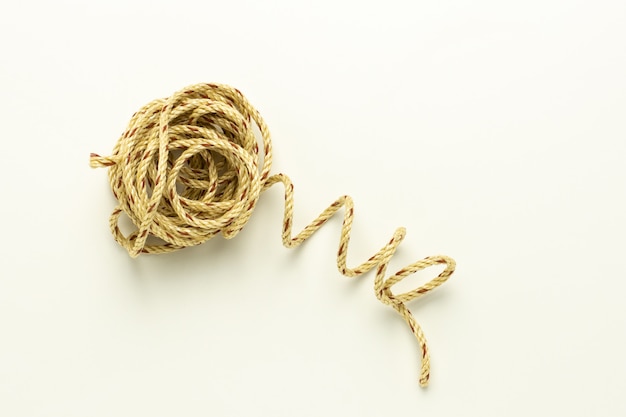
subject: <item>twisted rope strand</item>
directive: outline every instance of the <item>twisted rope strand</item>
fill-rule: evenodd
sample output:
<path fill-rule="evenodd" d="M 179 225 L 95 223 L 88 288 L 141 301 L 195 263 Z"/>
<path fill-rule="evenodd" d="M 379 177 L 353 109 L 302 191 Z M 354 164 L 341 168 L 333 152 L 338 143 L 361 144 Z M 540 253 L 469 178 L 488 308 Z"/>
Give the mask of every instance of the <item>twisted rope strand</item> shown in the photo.
<path fill-rule="evenodd" d="M 264 190 L 279 182 L 284 185 L 285 193 L 285 204 L 282 239 L 283 245 L 288 248 L 297 247 L 310 237 L 319 229 L 337 212 L 343 207 L 345 208 L 337 257 L 337 268 L 345 277 L 356 277 L 371 270 L 377 266 L 374 288 L 377 298 L 385 304 L 390 305 L 404 318 L 420 345 L 422 360 L 419 382 L 422 387 L 427 386 L 430 375 L 430 357 L 425 336 L 421 328 L 410 312 L 405 303 L 423 295 L 444 283 L 454 271 L 456 263 L 453 259 L 443 255 L 427 257 L 405 267 L 386 279 L 384 278 L 388 264 L 405 236 L 406 232 L 404 228 L 398 228 L 388 243 L 366 261 L 353 268 L 347 267 L 347 256 L 354 214 L 354 207 L 352 198 L 346 195 L 339 197 L 315 219 L 294 237 L 292 232 L 293 222 L 293 211 L 294 187 L 289 177 L 283 174 L 278 174 L 268 178 L 263 187 Z M 446 265 L 445 269 L 435 278 L 416 289 L 408 292 L 396 295 L 391 292 L 391 287 L 413 273 L 438 264 Z"/>
<path fill-rule="evenodd" d="M 234 237 L 246 224 L 262 192 L 277 183 L 283 183 L 285 203 L 281 243 L 288 248 L 298 247 L 341 209 L 345 208 L 337 257 L 337 267 L 344 276 L 355 277 L 376 268 L 374 286 L 376 297 L 382 302 L 391 306 L 404 318 L 420 345 L 421 357 L 420 386 L 427 386 L 430 374 L 430 357 L 424 333 L 405 304 L 424 295 L 445 282 L 455 270 L 455 260 L 442 255 L 428 257 L 412 263 L 385 279 L 387 266 L 405 235 L 405 228 L 398 228 L 388 243 L 366 261 L 353 268 L 347 267 L 347 256 L 354 214 L 353 200 L 346 195 L 340 197 L 293 237 L 293 184 L 285 174 L 270 175 L 272 160 L 272 146 L 268 128 L 258 112 L 239 91 L 229 86 L 217 84 L 198 84 L 182 90 L 168 98 L 154 100 L 134 114 L 126 130 L 115 145 L 112 156 L 91 155 L 90 166 L 109 168 L 109 179 L 113 192 L 119 203 L 110 216 L 110 226 L 116 241 L 134 257 L 142 253 L 165 253 L 202 243 L 220 233 L 227 239 Z M 416 289 L 395 295 L 390 288 L 413 273 L 438 264 L 446 265 L 444 270 L 435 278 Z M 125 237 L 117 225 L 122 212 L 127 214 L 137 229 Z M 260 158 L 258 144 L 252 130 L 252 120 L 260 128 L 265 158 Z M 148 236 L 154 236 L 163 242 L 156 244 L 147 243 Z"/>

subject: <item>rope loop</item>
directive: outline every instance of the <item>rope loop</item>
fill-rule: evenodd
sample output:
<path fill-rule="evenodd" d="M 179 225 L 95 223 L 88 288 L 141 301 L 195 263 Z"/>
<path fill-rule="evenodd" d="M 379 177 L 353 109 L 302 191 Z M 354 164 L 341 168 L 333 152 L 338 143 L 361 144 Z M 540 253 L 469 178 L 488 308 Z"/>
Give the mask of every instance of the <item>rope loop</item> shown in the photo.
<path fill-rule="evenodd" d="M 219 233 L 228 239 L 234 237 L 247 223 L 260 195 L 262 174 L 267 176 L 271 167 L 271 158 L 260 173 L 259 168 L 263 166 L 251 120 L 264 127 L 260 117 L 239 91 L 229 86 L 213 84 L 199 84 L 180 91 L 166 99 L 154 100 L 135 113 L 110 156 L 91 155 L 91 167 L 110 167 L 109 176 L 113 192 L 119 203 L 111 219 L 112 232 L 117 241 L 134 257 L 141 253 L 158 253 L 167 252 L 202 243 Z M 121 212 L 126 213 L 138 228 L 127 237 L 122 234 L 117 225 Z M 164 243 L 156 245 L 146 243 L 149 235 L 159 238 Z"/>

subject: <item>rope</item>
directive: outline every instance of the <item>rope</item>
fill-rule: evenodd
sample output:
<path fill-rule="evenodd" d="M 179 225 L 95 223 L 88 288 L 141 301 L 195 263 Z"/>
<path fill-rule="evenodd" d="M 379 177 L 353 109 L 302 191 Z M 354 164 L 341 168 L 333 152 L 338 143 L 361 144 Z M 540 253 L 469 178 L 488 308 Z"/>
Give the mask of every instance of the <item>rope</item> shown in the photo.
<path fill-rule="evenodd" d="M 227 239 L 233 238 L 246 224 L 262 192 L 277 183 L 283 183 L 285 202 L 282 238 L 284 247 L 297 247 L 314 233 L 339 210 L 345 208 L 337 259 L 338 270 L 346 277 L 355 277 L 376 268 L 374 287 L 377 298 L 383 303 L 392 306 L 404 319 L 420 344 L 421 358 L 420 386 L 427 386 L 430 373 L 430 357 L 424 333 L 406 306 L 407 302 L 422 296 L 445 282 L 456 268 L 454 260 L 446 256 L 430 256 L 411 264 L 385 279 L 388 263 L 405 235 L 405 228 L 398 228 L 389 242 L 365 262 L 353 268 L 347 267 L 346 262 L 354 214 L 353 200 L 348 196 L 341 196 L 300 232 L 293 237 L 293 184 L 285 174 L 270 175 L 272 160 L 272 147 L 268 128 L 258 112 L 236 88 L 217 84 L 198 84 L 184 89 L 167 98 L 154 100 L 133 115 L 127 128 L 116 144 L 110 157 L 91 154 L 90 167 L 107 167 L 112 190 L 119 203 L 110 216 L 110 226 L 116 241 L 127 250 L 132 258 L 142 253 L 165 253 L 200 244 L 220 233 Z M 395 295 L 390 288 L 415 272 L 437 264 L 445 265 L 443 272 L 429 282 L 414 290 Z M 126 213 L 137 228 L 126 237 L 119 229 L 118 223 L 121 212 Z M 259 127 L 263 139 L 264 157 L 260 156 L 258 143 L 253 131 L 252 121 Z M 147 242 L 150 235 L 157 243 Z"/>

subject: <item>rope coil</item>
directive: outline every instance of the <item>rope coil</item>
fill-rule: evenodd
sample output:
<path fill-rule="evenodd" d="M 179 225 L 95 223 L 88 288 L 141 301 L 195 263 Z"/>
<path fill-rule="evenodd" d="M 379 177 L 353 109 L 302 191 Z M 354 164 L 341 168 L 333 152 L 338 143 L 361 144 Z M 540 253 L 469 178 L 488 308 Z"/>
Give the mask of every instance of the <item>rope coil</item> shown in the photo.
<path fill-rule="evenodd" d="M 150 102 L 133 115 L 126 130 L 119 139 L 111 156 L 90 155 L 90 167 L 108 167 L 109 180 L 118 204 L 110 218 L 110 226 L 116 241 L 127 250 L 132 258 L 142 253 L 165 253 L 200 244 L 220 233 L 227 239 L 233 238 L 247 223 L 262 192 L 276 183 L 282 183 L 285 190 L 285 203 L 282 236 L 283 245 L 289 248 L 296 247 L 307 239 L 341 208 L 345 208 L 337 257 L 338 270 L 346 277 L 356 277 L 377 267 L 374 287 L 377 299 L 391 306 L 403 317 L 420 344 L 421 361 L 420 386 L 427 386 L 430 374 L 430 358 L 424 333 L 404 303 L 422 296 L 445 282 L 455 270 L 455 260 L 442 255 L 428 257 L 407 266 L 385 279 L 387 265 L 405 236 L 405 228 L 398 228 L 388 243 L 366 261 L 353 268 L 347 267 L 346 262 L 354 214 L 353 200 L 348 196 L 341 196 L 300 232 L 293 237 L 293 184 L 285 174 L 270 175 L 272 163 L 272 148 L 269 130 L 259 113 L 237 89 L 222 84 L 197 84 L 181 90 L 170 97 Z M 415 272 L 437 264 L 445 265 L 444 270 L 434 279 L 414 290 L 395 295 L 390 288 Z M 118 222 L 123 211 L 137 228 L 126 237 L 119 229 Z M 264 158 L 260 155 L 258 143 L 253 131 L 253 122 L 259 128 L 263 141 Z M 161 239 L 159 243 L 148 243 L 149 235 Z"/>

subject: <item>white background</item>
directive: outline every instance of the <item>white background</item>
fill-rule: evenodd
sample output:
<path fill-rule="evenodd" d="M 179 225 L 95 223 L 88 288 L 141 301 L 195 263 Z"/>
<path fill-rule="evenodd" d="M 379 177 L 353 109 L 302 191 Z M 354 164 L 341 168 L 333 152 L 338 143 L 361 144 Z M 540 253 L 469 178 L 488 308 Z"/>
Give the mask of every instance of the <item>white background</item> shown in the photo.
<path fill-rule="evenodd" d="M 626 230 L 626 3 L 622 1 L 323 1 L 312 2 L 202 1 L 73 3 L 17 1 L 0 5 L 0 115 L 2 145 L 2 251 L 0 269 L 0 416 L 385 416 L 394 414 L 430 416 L 626 416 L 626 327 L 624 245 Z M 458 260 L 458 271 L 447 284 L 410 306 L 429 339 L 432 356 L 432 384 L 424 390 L 417 385 L 419 359 L 417 344 L 401 317 L 374 298 L 372 273 L 353 281 L 339 275 L 334 264 L 341 219 L 334 219 L 299 250 L 286 250 L 280 243 L 282 196 L 278 187 L 264 194 L 248 226 L 233 240 L 215 239 L 199 247 L 168 255 L 130 259 L 109 235 L 108 216 L 114 206 L 105 171 L 88 169 L 88 153 L 108 154 L 132 113 L 145 103 L 196 82 L 221 82 L 237 86 L 263 114 L 273 133 L 276 172 L 289 173 L 296 186 L 296 226 L 302 227 L 337 196 L 346 193 L 355 198 L 356 218 L 349 264 L 368 258 L 402 224 L 409 232 L 390 270 L 425 256 L 444 252 Z M 414 277 L 403 288 L 415 287 L 432 272 Z"/>

